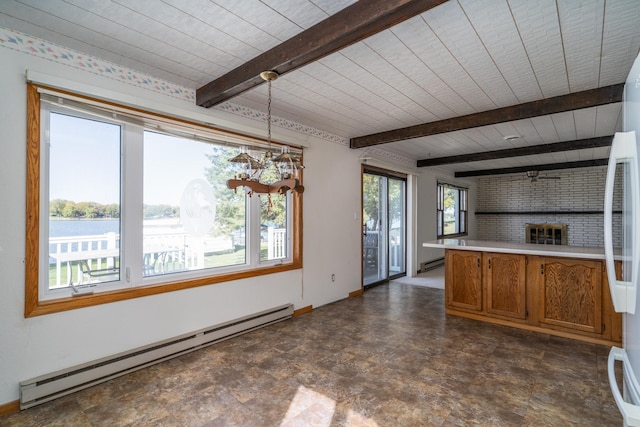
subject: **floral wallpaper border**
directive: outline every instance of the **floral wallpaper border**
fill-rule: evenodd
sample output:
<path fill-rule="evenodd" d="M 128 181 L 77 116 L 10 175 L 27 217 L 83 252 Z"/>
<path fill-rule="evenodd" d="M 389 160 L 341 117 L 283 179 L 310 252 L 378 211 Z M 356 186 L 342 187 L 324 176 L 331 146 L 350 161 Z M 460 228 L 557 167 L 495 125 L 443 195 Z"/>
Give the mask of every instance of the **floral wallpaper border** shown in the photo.
<path fill-rule="evenodd" d="M 148 74 L 123 67 L 108 61 L 93 57 L 63 46 L 7 28 L 0 27 L 0 46 L 82 70 L 93 74 L 127 83 L 139 87 L 189 102 L 195 102 L 195 90 L 156 78 Z M 272 125 L 292 130 L 327 140 L 345 146 L 349 145 L 348 139 L 298 123 L 277 117 L 272 117 Z M 213 108 L 221 111 L 267 123 L 267 114 L 239 105 L 230 102 L 226 102 Z"/>

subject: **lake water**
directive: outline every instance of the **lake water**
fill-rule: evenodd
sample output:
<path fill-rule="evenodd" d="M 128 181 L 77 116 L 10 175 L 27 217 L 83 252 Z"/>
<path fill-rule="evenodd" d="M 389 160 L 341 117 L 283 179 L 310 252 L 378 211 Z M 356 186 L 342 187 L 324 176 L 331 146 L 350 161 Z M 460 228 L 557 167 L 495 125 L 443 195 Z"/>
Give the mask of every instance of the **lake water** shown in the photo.
<path fill-rule="evenodd" d="M 119 233 L 120 220 L 116 219 L 100 219 L 98 220 L 85 219 L 81 220 L 49 220 L 49 233 L 50 237 L 63 237 L 70 236 L 93 235 L 99 235 L 111 232 Z"/>

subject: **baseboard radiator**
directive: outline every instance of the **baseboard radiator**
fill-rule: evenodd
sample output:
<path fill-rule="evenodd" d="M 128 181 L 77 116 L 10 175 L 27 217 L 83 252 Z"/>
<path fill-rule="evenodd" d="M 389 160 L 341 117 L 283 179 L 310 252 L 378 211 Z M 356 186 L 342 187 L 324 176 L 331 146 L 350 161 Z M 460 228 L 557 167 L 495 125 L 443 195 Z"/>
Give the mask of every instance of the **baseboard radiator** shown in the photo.
<path fill-rule="evenodd" d="M 197 331 L 87 363 L 21 382 L 20 387 L 20 408 L 25 409 L 72 393 L 146 367 L 190 352 L 204 347 L 292 317 L 293 313 L 293 304 L 287 304 Z"/>
<path fill-rule="evenodd" d="M 428 271 L 444 265 L 444 258 L 440 258 L 424 262 L 420 264 L 420 271 L 417 273 Z"/>

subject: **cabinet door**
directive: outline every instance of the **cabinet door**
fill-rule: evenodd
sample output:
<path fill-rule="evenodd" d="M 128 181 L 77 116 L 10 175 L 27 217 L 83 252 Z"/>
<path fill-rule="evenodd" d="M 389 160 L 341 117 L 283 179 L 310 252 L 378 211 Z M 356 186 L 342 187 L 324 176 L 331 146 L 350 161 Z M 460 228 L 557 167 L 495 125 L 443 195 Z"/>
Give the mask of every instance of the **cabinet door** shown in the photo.
<path fill-rule="evenodd" d="M 481 252 L 458 250 L 447 250 L 445 258 L 445 284 L 446 306 L 450 308 L 478 311 L 482 311 L 482 285 L 481 262 Z"/>
<path fill-rule="evenodd" d="M 497 315 L 520 319 L 526 319 L 526 261 L 524 255 L 508 254 L 486 253 L 484 260 L 484 275 L 486 295 L 486 301 L 485 305 L 487 313 Z"/>
<path fill-rule="evenodd" d="M 598 261 L 580 260 L 576 259 L 544 258 L 540 268 L 541 277 L 540 296 L 540 321 L 547 324 L 600 334 L 602 330 L 602 277 L 602 264 Z"/>

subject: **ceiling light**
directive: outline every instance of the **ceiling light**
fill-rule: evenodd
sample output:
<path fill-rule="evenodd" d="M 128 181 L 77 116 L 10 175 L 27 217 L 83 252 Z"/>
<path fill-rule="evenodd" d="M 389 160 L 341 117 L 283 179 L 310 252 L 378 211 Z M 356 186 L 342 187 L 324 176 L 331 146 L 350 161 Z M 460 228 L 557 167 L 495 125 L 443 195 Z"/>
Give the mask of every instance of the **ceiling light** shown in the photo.
<path fill-rule="evenodd" d="M 507 141 L 511 141 L 516 140 L 522 138 L 518 135 L 508 135 L 503 137 L 503 139 Z"/>

